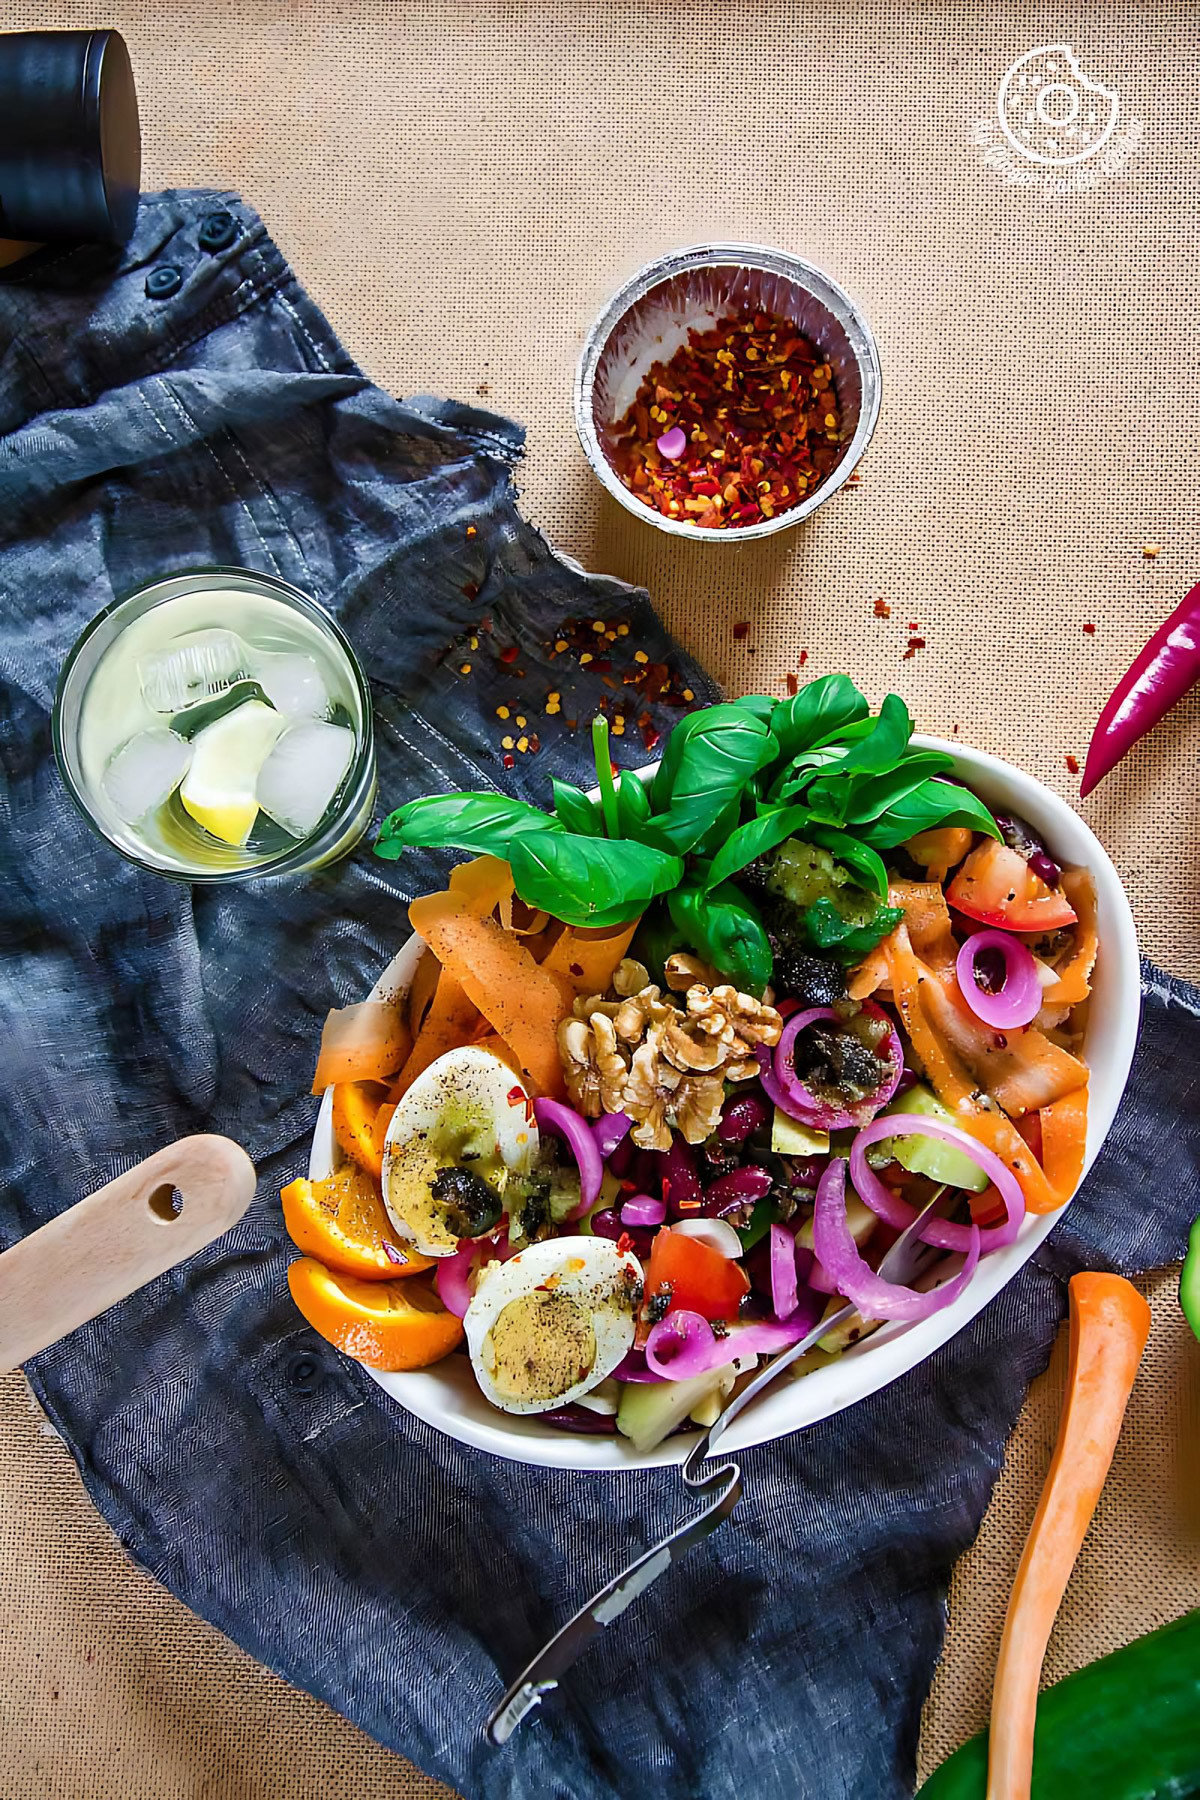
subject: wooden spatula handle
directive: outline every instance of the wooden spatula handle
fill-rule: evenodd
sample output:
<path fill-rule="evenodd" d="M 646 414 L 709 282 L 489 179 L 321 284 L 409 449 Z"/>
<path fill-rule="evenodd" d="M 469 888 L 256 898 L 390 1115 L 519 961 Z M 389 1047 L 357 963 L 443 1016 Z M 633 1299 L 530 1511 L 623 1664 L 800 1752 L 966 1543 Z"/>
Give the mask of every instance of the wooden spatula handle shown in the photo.
<path fill-rule="evenodd" d="M 93 1193 L 0 1255 L 0 1371 L 10 1370 L 213 1241 L 243 1216 L 255 1191 L 255 1170 L 245 1151 L 226 1137 L 204 1134 L 177 1140 Z"/>

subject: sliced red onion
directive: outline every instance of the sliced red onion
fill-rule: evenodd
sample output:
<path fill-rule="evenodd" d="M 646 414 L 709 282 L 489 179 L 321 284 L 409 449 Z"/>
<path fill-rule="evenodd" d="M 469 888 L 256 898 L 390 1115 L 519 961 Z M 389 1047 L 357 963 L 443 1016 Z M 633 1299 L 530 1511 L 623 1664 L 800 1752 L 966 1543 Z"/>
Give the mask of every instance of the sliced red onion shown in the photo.
<path fill-rule="evenodd" d="M 736 1230 L 723 1219 L 700 1217 L 681 1220 L 671 1228 L 677 1235 L 694 1237 L 730 1260 L 739 1260 L 743 1254 L 742 1242 Z"/>
<path fill-rule="evenodd" d="M 898 1113 L 881 1117 L 861 1129 L 850 1148 L 849 1171 L 854 1189 L 863 1202 L 892 1228 L 902 1231 L 916 1216 L 914 1209 L 886 1186 L 867 1161 L 866 1152 L 871 1144 L 897 1136 L 925 1136 L 948 1144 L 962 1151 L 985 1173 L 1001 1195 L 1008 1213 L 1004 1225 L 978 1231 L 981 1256 L 1002 1248 L 1015 1241 L 1026 1211 L 1025 1198 L 1017 1177 L 994 1152 L 960 1128 L 923 1115 Z M 923 1226 L 919 1236 L 925 1243 L 959 1252 L 968 1252 L 975 1227 L 933 1218 Z"/>
<path fill-rule="evenodd" d="M 963 1267 L 952 1280 L 926 1293 L 883 1279 L 864 1261 L 849 1229 L 846 1216 L 846 1166 L 840 1157 L 832 1160 L 818 1187 L 813 1222 L 815 1253 L 836 1285 L 836 1290 L 848 1299 L 864 1318 L 912 1322 L 921 1320 L 953 1304 L 969 1284 L 980 1257 L 980 1230 L 970 1226 L 970 1241 Z"/>
<path fill-rule="evenodd" d="M 664 1378 L 652 1372 L 647 1366 L 644 1351 L 631 1348 L 622 1361 L 613 1371 L 613 1379 L 622 1382 L 644 1383 L 659 1382 Z"/>
<path fill-rule="evenodd" d="M 808 1285 L 815 1291 L 824 1295 L 831 1295 L 839 1290 L 822 1263 L 814 1258 L 812 1267 L 808 1277 Z"/>
<path fill-rule="evenodd" d="M 666 1207 L 663 1201 L 647 1195 L 634 1195 L 624 1202 L 621 1209 L 621 1220 L 624 1225 L 631 1228 L 659 1226 L 665 1221 Z"/>
<path fill-rule="evenodd" d="M 886 1025 L 888 1034 L 880 1042 L 888 1066 L 887 1073 L 876 1090 L 851 1109 L 840 1110 L 818 1099 L 805 1088 L 794 1069 L 794 1049 L 799 1033 L 819 1020 L 836 1020 L 837 1016 L 831 1007 L 812 1008 L 793 1014 L 787 1021 L 775 1050 L 771 1070 L 773 1081 L 768 1084 L 762 1047 L 756 1049 L 764 1087 L 768 1094 L 788 1115 L 809 1126 L 829 1131 L 844 1129 L 865 1124 L 888 1103 L 895 1093 L 904 1071 L 902 1046 L 894 1026 L 880 1008 L 869 1000 L 862 1003 L 862 1012 Z"/>
<path fill-rule="evenodd" d="M 601 1159 L 606 1162 L 620 1143 L 625 1139 L 632 1126 L 632 1119 L 623 1112 L 604 1114 L 590 1126 Z"/>
<path fill-rule="evenodd" d="M 1002 930 L 988 929 L 971 934 L 960 950 L 956 962 L 956 974 L 959 988 L 971 1011 L 984 1023 L 999 1030 L 1023 1027 L 1031 1023 L 1042 1005 L 1042 990 L 1035 959 L 1026 945 Z M 1003 983 L 998 992 L 988 992 L 977 980 L 977 962 L 986 951 L 996 952 L 1002 958 L 1005 970 Z"/>
<path fill-rule="evenodd" d="M 592 1208 L 599 1196 L 604 1174 L 603 1161 L 590 1123 L 569 1106 L 549 1098 L 536 1098 L 533 1103 L 534 1116 L 540 1129 L 559 1137 L 567 1144 L 575 1159 L 579 1170 L 581 1195 L 580 1204 L 567 1216 L 570 1221 L 577 1220 Z"/>
<path fill-rule="evenodd" d="M 681 427 L 675 426 L 660 436 L 656 441 L 656 446 L 660 454 L 668 460 L 678 460 L 685 452 L 687 445 L 687 436 Z"/>
<path fill-rule="evenodd" d="M 439 1297 L 446 1309 L 460 1319 L 465 1315 L 472 1297 L 469 1279 L 478 1251 L 477 1245 L 473 1244 L 451 1256 L 440 1258 L 435 1274 L 435 1284 Z"/>
<path fill-rule="evenodd" d="M 647 1367 L 666 1380 L 684 1380 L 723 1366 L 743 1356 L 771 1355 L 798 1342 L 811 1329 L 814 1319 L 811 1306 L 800 1306 L 788 1320 L 756 1323 L 734 1328 L 718 1338 L 709 1322 L 699 1315 L 683 1310 L 671 1312 L 651 1330 L 645 1348 Z"/>
<path fill-rule="evenodd" d="M 772 1307 L 777 1319 L 785 1319 L 795 1311 L 798 1299 L 795 1237 L 783 1224 L 771 1224 L 768 1231 Z"/>

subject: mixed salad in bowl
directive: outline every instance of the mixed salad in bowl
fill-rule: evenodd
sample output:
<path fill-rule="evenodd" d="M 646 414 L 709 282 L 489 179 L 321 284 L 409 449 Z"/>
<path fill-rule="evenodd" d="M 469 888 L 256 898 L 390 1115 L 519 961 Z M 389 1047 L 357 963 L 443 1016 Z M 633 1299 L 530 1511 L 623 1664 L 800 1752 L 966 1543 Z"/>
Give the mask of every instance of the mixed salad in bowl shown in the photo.
<path fill-rule="evenodd" d="M 1088 869 L 1064 867 L 1024 819 L 995 814 L 955 776 L 949 755 L 911 744 L 912 722 L 897 695 L 874 713 L 848 677 L 835 674 L 782 701 L 759 695 L 694 711 L 678 725 L 655 772 L 615 774 L 603 719 L 595 721 L 596 794 L 554 782 L 553 812 L 497 795 L 442 795 L 404 805 L 384 823 L 377 853 L 396 858 L 411 846 L 467 850 L 445 890 L 412 901 L 410 921 L 423 947 L 404 992 L 330 1013 L 313 1090 L 325 1094 L 341 1163 L 326 1180 L 293 1182 L 282 1194 L 287 1226 L 303 1256 L 288 1272 L 293 1296 L 310 1324 L 374 1369 L 416 1369 L 461 1353 L 490 1406 L 577 1432 L 619 1434 L 643 1454 L 678 1429 L 711 1423 L 739 1380 L 850 1300 L 857 1312 L 796 1365 L 811 1372 L 883 1321 L 916 1322 L 954 1303 L 985 1257 L 1013 1242 L 1027 1213 L 1051 1212 L 1072 1196 L 1085 1164 L 1089 1072 L 1081 1047 L 1098 946 L 1096 891 Z M 876 1269 L 895 1236 L 936 1195 L 923 1238 L 947 1256 L 913 1288 L 882 1280 Z"/>

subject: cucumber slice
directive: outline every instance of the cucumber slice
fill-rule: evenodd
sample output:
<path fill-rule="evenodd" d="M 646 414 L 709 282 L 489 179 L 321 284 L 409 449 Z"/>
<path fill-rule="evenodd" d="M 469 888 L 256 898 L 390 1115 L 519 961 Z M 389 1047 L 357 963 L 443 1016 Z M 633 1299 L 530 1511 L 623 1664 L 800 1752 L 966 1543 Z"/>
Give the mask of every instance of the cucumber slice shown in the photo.
<path fill-rule="evenodd" d="M 699 1406 L 712 1396 L 719 1396 L 726 1379 L 732 1384 L 734 1366 L 730 1364 L 686 1380 L 649 1383 L 624 1383 L 616 1420 L 618 1431 L 627 1437 L 639 1453 L 644 1454 L 658 1445 Z"/>
<path fill-rule="evenodd" d="M 771 1149 L 775 1154 L 803 1157 L 827 1154 L 831 1145 L 828 1132 L 811 1128 L 794 1119 L 777 1107 L 775 1111 L 772 1129 Z"/>
<path fill-rule="evenodd" d="M 940 1184 L 981 1194 L 989 1184 L 989 1178 L 966 1154 L 955 1147 L 931 1138 L 908 1136 L 879 1142 L 880 1153 L 888 1152 L 908 1171 L 921 1174 Z M 925 1115 L 947 1125 L 956 1125 L 957 1121 L 930 1089 L 918 1083 L 890 1103 L 884 1112 Z"/>

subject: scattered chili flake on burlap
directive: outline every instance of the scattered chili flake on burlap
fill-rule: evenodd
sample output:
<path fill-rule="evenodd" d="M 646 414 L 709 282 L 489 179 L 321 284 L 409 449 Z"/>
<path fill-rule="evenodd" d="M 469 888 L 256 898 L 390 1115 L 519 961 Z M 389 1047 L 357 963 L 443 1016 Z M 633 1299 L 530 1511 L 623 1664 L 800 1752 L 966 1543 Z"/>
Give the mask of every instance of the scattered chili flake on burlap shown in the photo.
<path fill-rule="evenodd" d="M 1088 635 L 1094 635 L 1096 631 L 1096 627 L 1094 623 L 1089 622 L 1085 622 L 1082 628 L 1084 633 Z"/>
<path fill-rule="evenodd" d="M 786 676 L 786 685 L 789 696 L 795 696 L 799 690 L 799 683 L 797 675 L 789 671 Z"/>
<path fill-rule="evenodd" d="M 783 316 L 746 309 L 718 321 L 709 331 L 690 328 L 687 344 L 649 369 L 624 417 L 613 427 L 611 462 L 616 474 L 635 497 L 664 516 L 711 529 L 740 529 L 789 511 L 814 490 L 835 465 L 842 450 L 842 419 L 832 370 L 818 349 Z M 683 447 L 678 454 L 665 454 L 661 442 L 674 450 L 682 433 Z"/>
<path fill-rule="evenodd" d="M 1073 775 L 1077 775 L 1080 771 L 1080 765 L 1077 758 L 1072 754 L 1065 755 L 1065 762 L 1067 770 Z"/>
<path fill-rule="evenodd" d="M 881 597 L 875 599 L 874 604 L 874 616 L 881 619 L 886 619 L 891 617 L 891 606 Z"/>
<path fill-rule="evenodd" d="M 744 640 L 748 635 L 750 626 L 748 621 L 739 621 L 733 625 L 733 636 L 735 640 Z"/>

